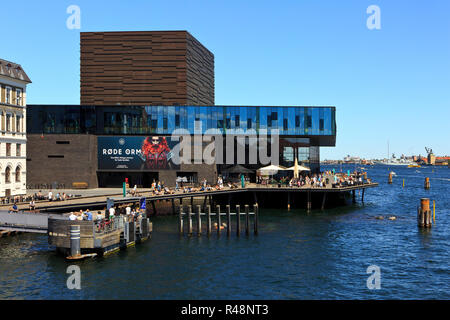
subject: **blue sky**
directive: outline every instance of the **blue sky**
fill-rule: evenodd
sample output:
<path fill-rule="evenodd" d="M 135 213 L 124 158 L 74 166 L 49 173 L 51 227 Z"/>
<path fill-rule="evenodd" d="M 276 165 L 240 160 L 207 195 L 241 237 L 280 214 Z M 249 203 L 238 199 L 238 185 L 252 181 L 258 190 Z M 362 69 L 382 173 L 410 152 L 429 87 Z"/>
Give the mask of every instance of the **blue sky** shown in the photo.
<path fill-rule="evenodd" d="M 173 0 L 46 1 L 3 2 L 1 8 L 0 30 L 4 31 L 0 51 L 0 57 L 21 64 L 33 81 L 27 92 L 29 104 L 79 104 L 79 31 L 163 30 L 187 30 L 215 54 L 215 83 L 216 105 L 297 105 L 314 106 L 331 105 L 337 107 L 338 136 L 336 148 L 322 148 L 322 159 L 339 159 L 348 154 L 371 158 L 386 157 L 388 139 L 391 152 L 402 154 L 425 154 L 425 146 L 431 147 L 439 156 L 450 153 L 450 1 L 389 1 L 373 0 L 319 1 L 283 0 L 279 1 L 227 0 Z M 67 7 L 73 4 L 81 8 L 81 30 L 70 30 L 66 27 Z M 366 11 L 369 5 L 378 5 L 381 11 L 381 30 L 369 30 L 365 24 L 369 16 Z"/>

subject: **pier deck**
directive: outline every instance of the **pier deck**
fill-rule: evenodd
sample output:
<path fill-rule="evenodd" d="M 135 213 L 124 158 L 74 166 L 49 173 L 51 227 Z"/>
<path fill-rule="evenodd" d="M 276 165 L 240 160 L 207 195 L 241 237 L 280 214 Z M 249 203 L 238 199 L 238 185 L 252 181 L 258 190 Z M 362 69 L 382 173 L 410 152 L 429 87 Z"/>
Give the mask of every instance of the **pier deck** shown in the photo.
<path fill-rule="evenodd" d="M 237 188 L 233 189 L 225 186 L 222 190 L 200 191 L 185 193 L 179 190 L 173 194 L 158 195 L 154 195 L 149 191 L 139 192 L 139 195 L 135 197 L 124 197 L 119 194 L 114 196 L 110 194 L 104 195 L 81 197 L 74 198 L 63 201 L 42 201 L 36 202 L 36 211 L 40 212 L 69 211 L 73 210 L 101 208 L 106 207 L 108 198 L 113 199 L 115 204 L 125 204 L 138 202 L 140 198 L 145 197 L 147 201 L 169 200 L 225 195 L 239 194 L 251 192 L 256 193 L 276 192 L 289 193 L 345 193 L 377 187 L 379 183 L 364 183 L 366 184 L 333 188 L 331 187 L 295 187 L 272 185 L 264 185 L 250 184 L 243 188 Z M 18 204 L 19 211 L 29 212 L 29 207 L 28 203 Z M 10 205 L 0 205 L 0 211 L 6 211 L 12 206 Z"/>

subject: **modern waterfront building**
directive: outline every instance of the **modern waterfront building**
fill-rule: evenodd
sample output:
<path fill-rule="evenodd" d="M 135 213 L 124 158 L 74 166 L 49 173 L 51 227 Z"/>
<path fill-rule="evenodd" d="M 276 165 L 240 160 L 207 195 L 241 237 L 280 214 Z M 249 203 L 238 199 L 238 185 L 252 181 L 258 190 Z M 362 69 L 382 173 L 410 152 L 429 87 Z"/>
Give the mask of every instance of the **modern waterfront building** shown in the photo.
<path fill-rule="evenodd" d="M 132 185 L 149 186 L 153 179 L 165 181 L 169 185 L 173 185 L 178 176 L 189 176 L 193 182 L 203 180 L 214 181 L 226 165 L 227 151 L 224 143 L 218 152 L 222 152 L 222 162 L 210 164 L 203 162 L 187 164 L 173 164 L 167 159 L 150 159 L 138 151 L 143 149 L 146 138 L 163 140 L 168 153 L 176 145 L 171 136 L 175 130 L 185 129 L 190 134 L 197 134 L 226 137 L 233 134 L 233 138 L 253 132 L 258 139 L 265 131 L 270 136 L 279 135 L 278 150 L 269 150 L 270 155 L 275 154 L 281 165 L 292 166 L 296 157 L 301 164 L 309 166 L 314 172 L 320 168 L 320 147 L 334 146 L 336 137 L 335 107 L 282 107 L 250 106 L 92 106 L 68 105 L 29 105 L 28 110 L 28 151 L 29 183 L 33 185 L 41 183 L 70 185 L 74 182 L 85 182 L 91 187 L 120 186 L 126 177 Z M 258 158 L 255 164 L 250 162 L 249 136 L 244 141 L 245 156 L 243 166 L 256 169 L 262 165 Z M 237 163 L 237 144 L 235 144 L 232 163 Z"/>
<path fill-rule="evenodd" d="M 1 90 L 0 99 L 0 127 L 1 131 L 0 142 L 0 197 L 7 197 L 26 194 L 26 90 L 26 85 L 32 82 L 20 65 L 6 60 L 0 59 L 0 86 Z"/>
<path fill-rule="evenodd" d="M 212 183 L 222 171 L 233 164 L 242 164 L 248 169 L 256 169 L 264 164 L 260 157 L 255 159 L 255 135 L 257 148 L 262 146 L 266 136 L 278 137 L 278 144 L 267 146 L 267 153 L 281 165 L 292 166 L 296 157 L 301 164 L 309 166 L 314 171 L 319 170 L 320 158 L 320 147 L 335 145 L 336 134 L 335 107 L 214 106 L 214 55 L 186 31 L 145 31 L 141 32 L 88 32 L 80 34 L 80 95 L 81 105 L 29 105 L 28 110 L 28 149 L 27 153 L 28 183 L 33 189 L 42 185 L 63 185 L 68 189 L 77 181 L 91 188 L 100 187 L 121 186 L 126 177 L 130 184 L 147 187 L 155 180 L 162 180 L 168 185 L 174 185 L 177 177 L 185 177 L 192 182 L 199 182 L 205 179 Z M 174 130 L 185 130 L 186 136 L 180 140 L 188 142 L 188 137 L 195 136 L 189 143 L 193 149 L 180 154 L 195 154 L 191 162 L 177 162 L 174 156 L 177 143 L 172 136 Z M 212 136 L 216 146 L 213 161 L 204 161 L 202 153 L 209 150 L 207 141 L 195 140 L 200 135 Z M 236 143 L 230 148 L 218 141 L 232 138 Z"/>

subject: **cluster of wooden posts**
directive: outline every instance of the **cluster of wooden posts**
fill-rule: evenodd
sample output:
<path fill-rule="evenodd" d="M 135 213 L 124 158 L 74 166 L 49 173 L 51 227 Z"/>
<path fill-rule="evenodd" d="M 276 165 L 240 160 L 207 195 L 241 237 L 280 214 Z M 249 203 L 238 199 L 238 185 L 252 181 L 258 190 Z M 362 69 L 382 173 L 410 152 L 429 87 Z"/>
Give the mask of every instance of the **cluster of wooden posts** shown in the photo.
<path fill-rule="evenodd" d="M 420 207 L 418 209 L 418 226 L 421 227 L 430 228 L 435 220 L 435 216 L 434 201 L 433 202 L 433 216 L 430 207 L 430 199 L 426 198 L 422 198 Z"/>
<path fill-rule="evenodd" d="M 232 229 L 232 216 L 236 216 L 236 235 L 239 237 L 241 233 L 241 215 L 245 216 L 244 226 L 246 235 L 250 235 L 250 216 L 253 216 L 253 231 L 256 236 L 258 233 L 258 206 L 256 203 L 253 207 L 253 212 L 250 212 L 249 204 L 244 206 L 244 212 L 241 213 L 241 209 L 240 205 L 236 205 L 235 212 L 231 212 L 230 205 L 226 205 L 225 212 L 221 212 L 221 208 L 217 204 L 215 212 L 211 212 L 211 205 L 204 206 L 206 212 L 201 212 L 201 206 L 197 204 L 195 213 L 192 212 L 192 205 L 188 205 L 186 212 L 183 212 L 183 206 L 180 206 L 179 215 L 179 234 L 183 235 L 186 230 L 187 236 L 193 236 L 193 221 L 192 217 L 196 218 L 196 232 L 199 237 L 202 233 L 202 216 L 206 216 L 206 233 L 209 237 L 212 233 L 214 228 L 218 235 L 220 236 L 222 229 L 226 230 L 227 236 L 231 236 Z M 222 217 L 226 217 L 226 223 L 222 223 Z M 215 217 L 216 222 L 212 225 L 212 217 Z"/>
<path fill-rule="evenodd" d="M 426 176 L 424 184 L 424 189 L 429 190 L 431 186 L 430 182 L 430 178 Z M 393 177 L 392 173 L 389 173 L 388 180 L 388 184 L 392 184 L 393 182 Z M 405 187 L 405 181 L 403 178 L 403 187 Z"/>

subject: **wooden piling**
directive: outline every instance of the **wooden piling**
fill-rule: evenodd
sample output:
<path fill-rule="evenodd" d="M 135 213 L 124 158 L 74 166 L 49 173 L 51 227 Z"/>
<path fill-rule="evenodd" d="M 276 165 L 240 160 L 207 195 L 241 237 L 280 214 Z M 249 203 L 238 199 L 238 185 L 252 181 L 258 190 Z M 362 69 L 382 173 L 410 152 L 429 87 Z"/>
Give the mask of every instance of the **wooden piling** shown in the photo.
<path fill-rule="evenodd" d="M 201 206 L 199 205 L 197 205 L 197 232 L 198 236 L 201 236 L 202 229 L 201 222 Z"/>
<path fill-rule="evenodd" d="M 393 176 L 391 172 L 390 171 L 388 178 L 388 184 L 392 184 L 393 182 Z"/>
<path fill-rule="evenodd" d="M 220 209 L 220 205 L 217 205 L 216 207 L 217 223 L 217 232 L 218 236 L 220 236 L 221 230 L 221 220 Z"/>
<path fill-rule="evenodd" d="M 258 204 L 256 204 L 253 206 L 254 210 L 254 234 L 257 235 L 258 233 Z"/>
<path fill-rule="evenodd" d="M 174 198 L 171 199 L 172 207 L 172 211 L 174 215 L 176 214 L 175 203 L 174 202 Z"/>
<path fill-rule="evenodd" d="M 310 212 L 311 210 L 312 205 L 311 200 L 311 193 L 309 190 L 307 193 L 307 212 Z"/>
<path fill-rule="evenodd" d="M 188 205 L 187 215 L 188 231 L 188 235 L 191 236 L 193 231 L 192 230 L 192 206 L 190 205 Z"/>
<path fill-rule="evenodd" d="M 422 198 L 420 208 L 418 208 L 418 226 L 421 227 L 431 227 L 432 225 L 432 219 L 430 207 L 430 200 L 427 198 Z"/>
<path fill-rule="evenodd" d="M 231 235 L 231 221 L 230 206 L 228 205 L 226 205 L 226 209 L 227 223 L 227 236 L 230 237 Z"/>
<path fill-rule="evenodd" d="M 363 189 L 362 192 L 362 197 L 361 200 L 363 204 L 364 202 L 365 189 Z"/>
<path fill-rule="evenodd" d="M 321 210 L 323 211 L 325 208 L 325 206 L 327 194 L 328 193 L 324 192 L 322 202 Z"/>
<path fill-rule="evenodd" d="M 249 206 L 247 205 L 245 205 L 245 233 L 248 237 L 249 233 Z"/>
<path fill-rule="evenodd" d="M 430 188 L 430 181 L 429 177 L 426 177 L 425 179 L 424 188 L 427 190 L 431 189 Z"/>
<path fill-rule="evenodd" d="M 290 192 L 287 192 L 287 209 L 290 210 Z"/>
<path fill-rule="evenodd" d="M 352 203 L 354 203 L 355 205 L 356 201 L 356 194 L 355 190 L 352 190 Z"/>
<path fill-rule="evenodd" d="M 211 234 L 211 206 L 209 205 L 208 204 L 206 208 L 207 220 L 207 235 L 210 236 Z"/>
<path fill-rule="evenodd" d="M 156 216 L 157 212 L 156 210 L 155 201 L 151 201 L 153 211 L 153 215 Z"/>
<path fill-rule="evenodd" d="M 237 218 L 236 223 L 237 221 L 236 228 L 236 233 L 239 238 L 240 234 L 240 205 L 236 205 L 236 220 Z"/>
<path fill-rule="evenodd" d="M 258 204 L 257 196 L 255 190 L 253 193 L 253 196 L 255 204 Z"/>
<path fill-rule="evenodd" d="M 179 211 L 179 234 L 182 235 L 183 235 L 183 208 L 184 207 L 180 206 Z"/>

